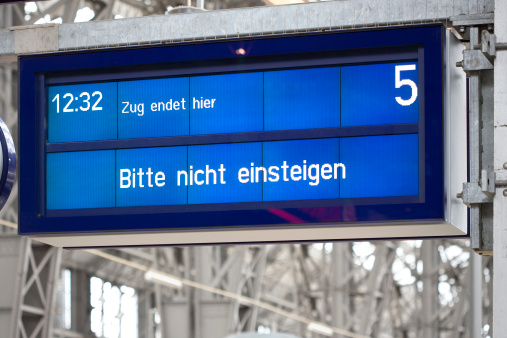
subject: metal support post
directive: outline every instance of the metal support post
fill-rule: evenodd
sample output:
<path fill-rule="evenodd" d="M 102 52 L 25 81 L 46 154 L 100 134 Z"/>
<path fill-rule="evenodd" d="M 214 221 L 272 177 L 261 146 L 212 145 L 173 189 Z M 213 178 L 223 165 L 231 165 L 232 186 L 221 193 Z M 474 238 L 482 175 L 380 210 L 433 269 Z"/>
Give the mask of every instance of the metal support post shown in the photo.
<path fill-rule="evenodd" d="M 268 246 L 261 246 L 257 254 L 256 263 L 252 270 L 253 274 L 252 278 L 254 279 L 251 286 L 253 290 L 251 290 L 253 298 L 260 302 L 262 291 L 262 284 L 268 250 Z M 251 333 L 256 331 L 259 313 L 259 307 L 255 306 L 252 310 L 249 321 L 248 329 Z"/>
<path fill-rule="evenodd" d="M 332 303 L 331 307 L 332 319 L 332 326 L 346 329 L 347 319 L 347 315 L 349 312 L 350 303 L 349 289 L 348 285 L 350 279 L 349 275 L 350 271 L 350 264 L 348 256 L 348 252 L 350 244 L 348 243 L 334 243 L 332 252 L 331 283 L 330 287 L 331 291 L 331 299 Z M 339 335 L 335 333 L 333 338 L 339 338 Z"/>
<path fill-rule="evenodd" d="M 195 331 L 196 329 L 196 325 L 194 321 L 194 307 L 195 289 L 190 287 L 186 286 L 184 292 L 186 296 L 187 305 L 187 315 L 189 319 L 188 324 L 188 333 L 189 338 L 194 338 L 197 336 Z M 191 254 L 195 252 L 195 248 L 191 247 L 183 247 L 183 253 L 184 277 L 190 280 L 196 275 L 192 275 L 193 266 L 195 259 L 195 255 Z"/>
<path fill-rule="evenodd" d="M 505 291 L 507 288 L 507 188 L 503 187 L 497 187 L 493 203 L 494 204 L 493 235 L 494 240 L 493 245 L 493 321 L 494 337 L 504 337 L 507 331 L 507 294 Z M 495 67 L 494 135 L 494 166 L 497 179 L 504 181 L 507 177 L 507 125 L 507 76 L 507 51 L 499 51 L 496 58 Z M 503 43 L 507 42 L 507 2 L 500 0 L 495 0 L 495 33 L 499 42 Z"/>
<path fill-rule="evenodd" d="M 71 324 L 72 330 L 83 333 L 88 335 L 92 335 L 90 321 L 91 310 L 90 299 L 90 275 L 83 270 L 71 269 Z"/>
<path fill-rule="evenodd" d="M 422 278 L 423 282 L 422 303 L 422 333 L 421 337 L 426 338 L 437 338 L 438 326 L 433 324 L 436 320 L 435 315 L 437 312 L 437 304 L 436 300 L 438 299 L 437 284 L 437 279 L 434 275 L 436 263 L 436 252 L 438 252 L 434 241 L 430 240 L 424 240 L 421 247 L 423 263 L 423 274 Z"/>
<path fill-rule="evenodd" d="M 483 269 L 482 263 L 483 259 L 480 255 L 476 255 L 472 254 L 470 258 L 471 263 L 470 267 L 471 271 L 471 291 L 470 295 L 471 299 L 470 306 L 471 317 L 470 334 L 471 337 L 480 337 L 482 328 L 482 291 Z"/>
<path fill-rule="evenodd" d="M 52 247 L 25 238 L 21 241 L 22 251 L 22 255 L 18 272 L 20 276 L 19 285 L 14 298 L 10 336 L 14 338 L 25 337 L 52 337 L 53 327 L 53 306 L 55 299 L 54 295 L 57 276 L 60 270 L 61 249 Z"/>
<path fill-rule="evenodd" d="M 168 336 L 168 329 L 166 319 L 165 321 L 164 309 L 161 286 L 159 284 L 155 284 L 154 287 L 155 304 L 155 308 L 160 318 L 161 322 L 157 328 L 157 332 L 160 332 L 161 336 L 164 337 Z M 157 248 L 152 248 L 152 254 L 154 258 L 153 265 L 153 269 L 159 270 Z"/>
<path fill-rule="evenodd" d="M 479 150 L 480 138 L 480 127 L 479 123 L 480 119 L 480 75 L 478 71 L 471 73 L 469 79 L 469 141 L 470 145 L 469 156 L 469 164 L 470 182 L 479 182 L 480 170 L 480 154 Z M 478 204 L 475 204 L 470 206 L 470 217 L 472 248 L 480 248 L 480 231 L 479 227 L 480 219 L 480 208 Z M 478 27 L 470 27 L 470 45 L 478 44 Z"/>
<path fill-rule="evenodd" d="M 202 325 L 202 321 L 201 300 L 204 293 L 200 290 L 194 288 L 192 294 L 193 321 L 194 327 L 194 338 L 202 338 L 202 331 L 201 329 Z M 203 276 L 204 275 L 203 270 L 204 270 L 202 256 L 202 252 L 206 247 L 193 247 L 192 250 L 194 261 L 195 275 L 196 281 L 200 282 L 204 282 L 205 280 Z"/>
<path fill-rule="evenodd" d="M 150 292 L 147 290 L 143 290 L 139 292 L 138 301 L 138 324 L 139 322 L 138 330 L 139 338 L 152 338 L 152 317 L 150 313 Z"/>
<path fill-rule="evenodd" d="M 80 0 L 76 0 L 74 1 L 68 1 L 65 5 L 63 13 L 62 20 L 65 23 L 70 23 L 74 22 L 77 12 L 78 9 L 82 7 L 82 1 Z"/>
<path fill-rule="evenodd" d="M 477 253 L 490 255 L 492 250 L 492 199 L 495 194 L 495 188 L 496 180 L 492 165 L 493 161 L 493 107 L 491 103 L 493 99 L 493 64 L 495 52 L 495 35 L 486 30 L 480 31 L 478 26 L 470 26 L 469 31 L 470 39 L 469 48 L 463 52 L 463 62 L 458 62 L 457 66 L 462 66 L 469 79 L 469 130 L 468 134 L 469 142 L 469 182 L 463 184 L 463 193 L 457 194 L 470 209 L 470 226 L 471 246 Z"/>
<path fill-rule="evenodd" d="M 391 246 L 390 248 L 386 242 L 376 242 L 375 257 L 375 263 L 368 278 L 367 287 L 368 292 L 363 299 L 363 303 L 361 307 L 361 312 L 359 320 L 359 333 L 369 336 L 374 335 L 373 328 L 376 322 L 374 321 L 379 319 L 373 314 L 377 313 L 378 300 L 382 283 L 387 272 L 387 267 L 391 266 L 394 253 Z"/>

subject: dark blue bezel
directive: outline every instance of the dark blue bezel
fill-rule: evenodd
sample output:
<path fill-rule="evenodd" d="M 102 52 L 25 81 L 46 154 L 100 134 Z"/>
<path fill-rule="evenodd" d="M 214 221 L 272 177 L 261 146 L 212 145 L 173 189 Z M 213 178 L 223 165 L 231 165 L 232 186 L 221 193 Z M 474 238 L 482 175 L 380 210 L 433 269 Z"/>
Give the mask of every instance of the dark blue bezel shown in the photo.
<path fill-rule="evenodd" d="M 19 133 L 20 137 L 19 234 L 32 235 L 163 231 L 182 229 L 243 229 L 255 226 L 279 227 L 314 224 L 350 224 L 395 222 L 442 221 L 444 217 L 443 115 L 444 99 L 444 59 L 445 27 L 439 23 L 426 25 L 255 37 L 180 43 L 24 56 L 19 57 Z M 47 89 L 49 85 L 163 77 L 170 76 L 223 73 L 321 66 L 333 64 L 354 64 L 395 61 L 416 59 L 419 63 L 419 123 L 413 124 L 352 127 L 172 137 L 60 143 L 47 143 Z M 392 197 L 219 204 L 62 210 L 47 210 L 45 204 L 46 154 L 52 152 L 242 142 L 370 135 L 419 133 L 419 169 L 420 196 Z M 246 55 L 235 55 L 238 47 L 247 51 Z"/>

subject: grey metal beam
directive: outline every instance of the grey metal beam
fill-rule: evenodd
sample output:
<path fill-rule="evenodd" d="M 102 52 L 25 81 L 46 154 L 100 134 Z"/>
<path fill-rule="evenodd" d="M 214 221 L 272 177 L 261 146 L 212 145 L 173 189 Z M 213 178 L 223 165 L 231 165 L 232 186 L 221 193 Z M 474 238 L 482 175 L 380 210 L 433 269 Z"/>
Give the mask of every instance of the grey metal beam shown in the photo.
<path fill-rule="evenodd" d="M 72 50 L 184 41 L 205 40 L 241 36 L 264 35 L 292 32 L 299 32 L 395 25 L 439 21 L 447 22 L 450 17 L 464 15 L 476 15 L 492 13 L 494 9 L 494 0 L 469 1 L 465 0 L 430 0 L 426 1 L 410 0 L 377 1 L 365 0 L 349 0 L 278 6 L 247 8 L 228 10 L 154 16 L 119 20 L 64 24 L 59 26 L 58 39 L 59 50 Z M 15 43 L 13 33 L 8 31 L 0 31 L 0 41 L 6 41 L 0 45 L 0 56 L 13 55 Z"/>
<path fill-rule="evenodd" d="M 469 1 L 405 1 L 401 0 L 387 1 L 349 0 L 292 5 L 263 7 L 181 14 L 143 18 L 125 19 L 120 22 L 113 21 L 92 22 L 60 26 L 60 50 L 80 49 L 179 41 L 200 40 L 240 36 L 260 35 L 290 32 L 301 32 L 326 29 L 355 28 L 370 26 L 416 23 L 447 20 L 451 16 L 466 14 L 485 14 L 493 11 L 491 0 L 486 0 L 482 6 L 469 6 Z"/>
<path fill-rule="evenodd" d="M 349 280 L 350 262 L 347 256 L 347 253 L 350 249 L 350 244 L 346 243 L 333 243 L 332 258 L 330 294 L 331 292 L 331 302 L 332 326 L 344 328 L 347 322 L 347 313 L 349 312 L 350 300 Z M 333 338 L 338 338 L 339 334 L 334 334 Z"/>
<path fill-rule="evenodd" d="M 33 13 L 32 14 L 30 20 L 25 24 L 34 24 L 38 19 L 43 18 L 46 14 L 50 14 L 53 13 L 68 2 L 68 1 L 63 0 L 65 1 L 57 1 L 42 10 L 41 11 L 39 7 L 37 12 Z"/>
<path fill-rule="evenodd" d="M 2 43 L 0 43 L 0 57 L 5 56 L 13 56 L 15 55 L 14 50 L 14 34 L 12 31 L 8 30 L 0 30 L 0 41 L 2 41 Z"/>
<path fill-rule="evenodd" d="M 482 327 L 483 303 L 482 301 L 483 297 L 482 293 L 483 287 L 483 257 L 476 254 L 472 254 L 470 258 L 471 264 L 470 269 L 472 270 L 470 274 L 471 276 L 470 284 L 471 282 L 470 305 L 471 318 L 470 323 L 470 337 L 481 337 Z"/>
<path fill-rule="evenodd" d="M 2 321 L 4 332 L 2 332 L 12 338 L 27 337 L 52 337 L 54 309 L 53 308 L 56 279 L 60 267 L 61 249 L 50 247 L 28 239 L 5 236 L 1 238 L 6 242 L 10 241 L 12 246 L 17 247 L 19 251 L 16 269 L 10 268 L 11 276 L 15 278 L 15 290 L 6 290 L 13 301 L 13 305 L 11 309 L 10 324 L 6 325 L 6 321 Z M 8 286 L 10 283 L 2 283 Z"/>
<path fill-rule="evenodd" d="M 113 9 L 115 5 L 116 1 L 117 0 L 105 0 L 104 3 L 105 3 L 105 7 L 102 10 L 96 17 L 96 19 L 97 21 L 102 20 L 109 20 L 113 19 Z"/>
<path fill-rule="evenodd" d="M 505 291 L 507 287 L 507 194 L 506 188 L 497 188 L 494 200 L 493 241 L 493 321 L 494 337 L 499 337 L 504 336 L 507 331 L 507 294 Z M 507 142 L 507 115 L 505 112 L 507 105 L 507 78 L 505 75 L 507 71 L 507 51 L 503 50 L 497 52 L 497 57 L 495 63 L 494 124 L 494 141 L 496 146 L 494 148 L 494 167 L 498 180 L 505 180 L 507 177 L 507 149 L 505 145 Z M 494 29 L 499 43 L 507 43 L 507 3 L 501 0 L 497 0 L 496 5 L 495 20 L 499 25 Z"/>
<path fill-rule="evenodd" d="M 266 260 L 268 253 L 267 246 L 263 246 L 258 252 L 257 261 L 254 268 L 254 271 L 252 271 L 252 277 L 254 278 L 251 292 L 253 293 L 253 298 L 259 301 L 261 297 L 262 293 L 262 284 L 265 271 Z M 259 307 L 254 306 L 249 321 L 249 331 L 255 331 L 258 323 Z"/>
<path fill-rule="evenodd" d="M 359 332 L 366 335 L 370 336 L 372 332 L 373 321 L 377 318 L 374 314 L 377 306 L 377 298 L 380 293 L 380 287 L 383 279 L 388 271 L 388 267 L 391 266 L 394 256 L 394 252 L 385 242 L 380 242 L 376 244 L 375 255 L 376 259 L 367 281 L 367 293 L 364 298 L 359 317 Z"/>
<path fill-rule="evenodd" d="M 480 112 L 481 108 L 480 99 L 481 95 L 480 74 L 479 72 L 474 72 L 470 74 L 469 81 L 469 134 L 469 142 L 471 146 L 469 152 L 469 163 L 470 181 L 474 183 L 479 182 L 480 179 L 481 161 L 479 146 L 480 142 Z M 470 209 L 470 216 L 472 247 L 475 248 L 480 248 L 480 230 L 479 226 L 480 220 L 480 205 L 473 205 Z M 470 27 L 470 37 L 471 45 L 479 44 L 479 31 L 478 27 Z"/>
<path fill-rule="evenodd" d="M 155 306 L 156 310 L 162 319 L 159 328 L 163 337 L 168 336 L 169 329 L 167 323 L 165 319 L 166 318 L 164 313 L 165 311 L 163 304 L 162 297 L 162 292 L 160 284 L 155 284 L 154 287 L 155 302 Z M 152 256 L 154 257 L 152 268 L 158 270 L 159 266 L 157 254 L 157 248 L 152 248 L 151 251 Z"/>
<path fill-rule="evenodd" d="M 71 1 L 67 1 L 63 2 L 65 5 L 63 11 L 62 19 L 63 23 L 73 23 L 76 17 L 76 16 L 78 9 L 82 7 L 82 0 L 73 0 Z M 62 3 L 62 1 L 59 2 Z"/>
<path fill-rule="evenodd" d="M 71 298 L 72 296 L 71 305 L 71 320 L 72 330 L 79 332 L 87 336 L 91 336 L 92 334 L 90 324 L 91 316 L 90 293 L 90 279 L 91 275 L 85 271 L 77 269 L 71 269 Z"/>
<path fill-rule="evenodd" d="M 221 282 L 226 274 L 230 271 L 232 267 L 236 262 L 238 260 L 243 258 L 247 248 L 246 246 L 238 246 L 229 256 L 228 258 L 222 265 L 215 274 L 214 278 L 210 281 L 209 285 L 213 287 L 218 287 L 219 282 Z"/>

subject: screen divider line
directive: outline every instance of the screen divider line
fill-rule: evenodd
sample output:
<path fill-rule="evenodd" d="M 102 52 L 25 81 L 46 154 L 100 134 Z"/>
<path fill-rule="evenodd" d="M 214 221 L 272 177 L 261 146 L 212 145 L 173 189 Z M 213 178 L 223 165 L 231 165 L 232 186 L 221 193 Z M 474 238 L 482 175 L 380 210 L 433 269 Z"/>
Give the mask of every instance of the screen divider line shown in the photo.
<path fill-rule="evenodd" d="M 115 172 L 114 176 L 115 182 L 115 188 L 114 186 L 115 192 L 115 207 L 118 207 L 117 198 L 117 181 L 117 176 L 116 176 L 118 171 L 117 168 L 117 151 L 119 151 L 115 149 L 114 151 L 115 153 Z"/>
<path fill-rule="evenodd" d="M 263 79 L 262 86 L 262 96 L 263 106 L 262 104 L 263 110 L 263 116 L 262 114 L 263 122 L 263 131 L 267 131 L 265 129 L 265 78 L 265 71 L 263 71 L 262 74 Z M 261 166 L 264 167 L 264 146 L 265 142 L 261 142 Z M 263 179 L 261 183 L 261 202 L 264 202 L 264 176 Z"/>
<path fill-rule="evenodd" d="M 117 139 L 119 139 L 119 114 L 118 110 L 119 92 L 119 81 L 116 81 L 116 92 L 117 96 L 116 101 L 116 110 L 117 130 Z M 117 175 L 118 171 L 117 166 L 117 155 L 118 149 L 115 149 L 115 172 L 114 176 L 115 182 L 115 207 L 118 207 L 117 194 L 118 194 L 117 187 Z"/>
<path fill-rule="evenodd" d="M 339 94 L 338 92 L 339 98 L 339 106 L 340 122 L 339 126 L 342 127 L 342 67 L 338 67 L 339 69 Z"/>
<path fill-rule="evenodd" d="M 338 141 L 338 163 L 342 163 L 341 154 L 342 156 L 341 147 L 341 140 L 342 140 L 339 136 Z M 342 181 L 339 177 L 338 179 L 338 199 L 342 198 L 342 193 L 341 195 L 342 189 Z"/>
<path fill-rule="evenodd" d="M 265 129 L 265 73 L 264 71 L 262 72 L 263 78 L 262 92 L 263 98 L 262 97 L 263 102 L 263 131 L 267 131 Z"/>
<path fill-rule="evenodd" d="M 265 178 L 264 175 L 268 176 L 266 172 L 265 174 L 263 170 L 263 175 L 261 183 L 261 202 L 265 201 L 264 200 L 264 194 L 263 196 L 264 190 L 264 182 Z M 261 145 L 261 166 L 264 167 L 264 146 L 265 142 L 262 142 Z"/>
<path fill-rule="evenodd" d="M 338 67 L 339 69 L 339 94 L 338 92 L 339 98 L 339 107 L 340 121 L 339 126 L 342 127 L 342 67 Z M 341 138 L 338 138 L 338 162 L 341 163 Z M 342 181 L 338 179 L 338 198 L 341 199 L 341 189 Z"/>
<path fill-rule="evenodd" d="M 119 83 L 120 82 L 116 81 L 116 92 L 117 96 L 116 101 L 116 111 L 117 129 L 117 139 L 119 139 L 119 114 L 118 110 L 119 92 Z"/>
<path fill-rule="evenodd" d="M 191 85 L 192 77 L 188 76 L 188 94 L 189 92 L 188 101 L 188 120 L 189 124 L 188 129 L 188 134 L 190 137 L 191 133 L 191 116 L 192 110 Z M 186 169 L 190 176 L 189 147 L 188 145 L 186 146 L 187 158 Z M 189 205 L 189 184 L 187 184 L 186 187 L 186 205 Z"/>
<path fill-rule="evenodd" d="M 180 146 L 187 146 L 203 144 L 217 144 L 232 143 L 255 142 L 301 139 L 331 138 L 340 137 L 373 136 L 401 134 L 411 134 L 419 132 L 419 123 L 407 123 L 409 124 L 359 126 L 327 128 L 286 130 L 258 132 L 220 134 L 199 135 L 171 137 L 162 137 L 131 139 L 93 141 L 58 143 L 50 143 L 46 145 L 46 153 L 77 151 L 116 149 L 144 148 L 155 147 Z"/>
<path fill-rule="evenodd" d="M 189 146 L 186 146 L 187 154 L 187 161 L 186 169 L 190 176 L 190 172 L 189 167 L 190 166 L 189 161 Z M 185 204 L 189 205 L 189 184 L 187 184 L 186 187 L 186 191 L 187 191 L 186 195 L 187 199 L 187 203 Z"/>

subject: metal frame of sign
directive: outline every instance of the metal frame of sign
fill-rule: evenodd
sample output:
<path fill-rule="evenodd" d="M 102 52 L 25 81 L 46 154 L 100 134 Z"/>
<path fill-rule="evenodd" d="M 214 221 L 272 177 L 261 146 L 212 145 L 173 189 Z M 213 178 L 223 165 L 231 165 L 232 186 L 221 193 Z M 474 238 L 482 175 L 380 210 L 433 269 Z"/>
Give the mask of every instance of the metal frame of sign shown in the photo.
<path fill-rule="evenodd" d="M 20 183 L 19 234 L 34 236 L 42 241 L 56 246 L 73 247 L 190 244 L 349 240 L 380 238 L 417 238 L 467 235 L 468 231 L 466 206 L 454 200 L 466 178 L 466 121 L 459 117 L 466 111 L 465 100 L 464 76 L 447 66 L 459 58 L 461 47 L 441 24 L 255 37 L 108 49 L 19 56 L 20 152 L 21 156 Z M 47 143 L 47 89 L 49 85 L 86 83 L 192 75 L 215 74 L 396 61 L 417 60 L 419 65 L 419 123 L 415 124 L 333 128 L 151 138 L 58 143 Z M 265 202 L 59 210 L 46 210 L 46 154 L 55 152 L 229 143 L 371 135 L 407 134 L 419 133 L 419 196 Z M 235 52 L 240 48 L 245 52 L 244 56 Z M 448 85 L 452 76 L 453 89 Z"/>

